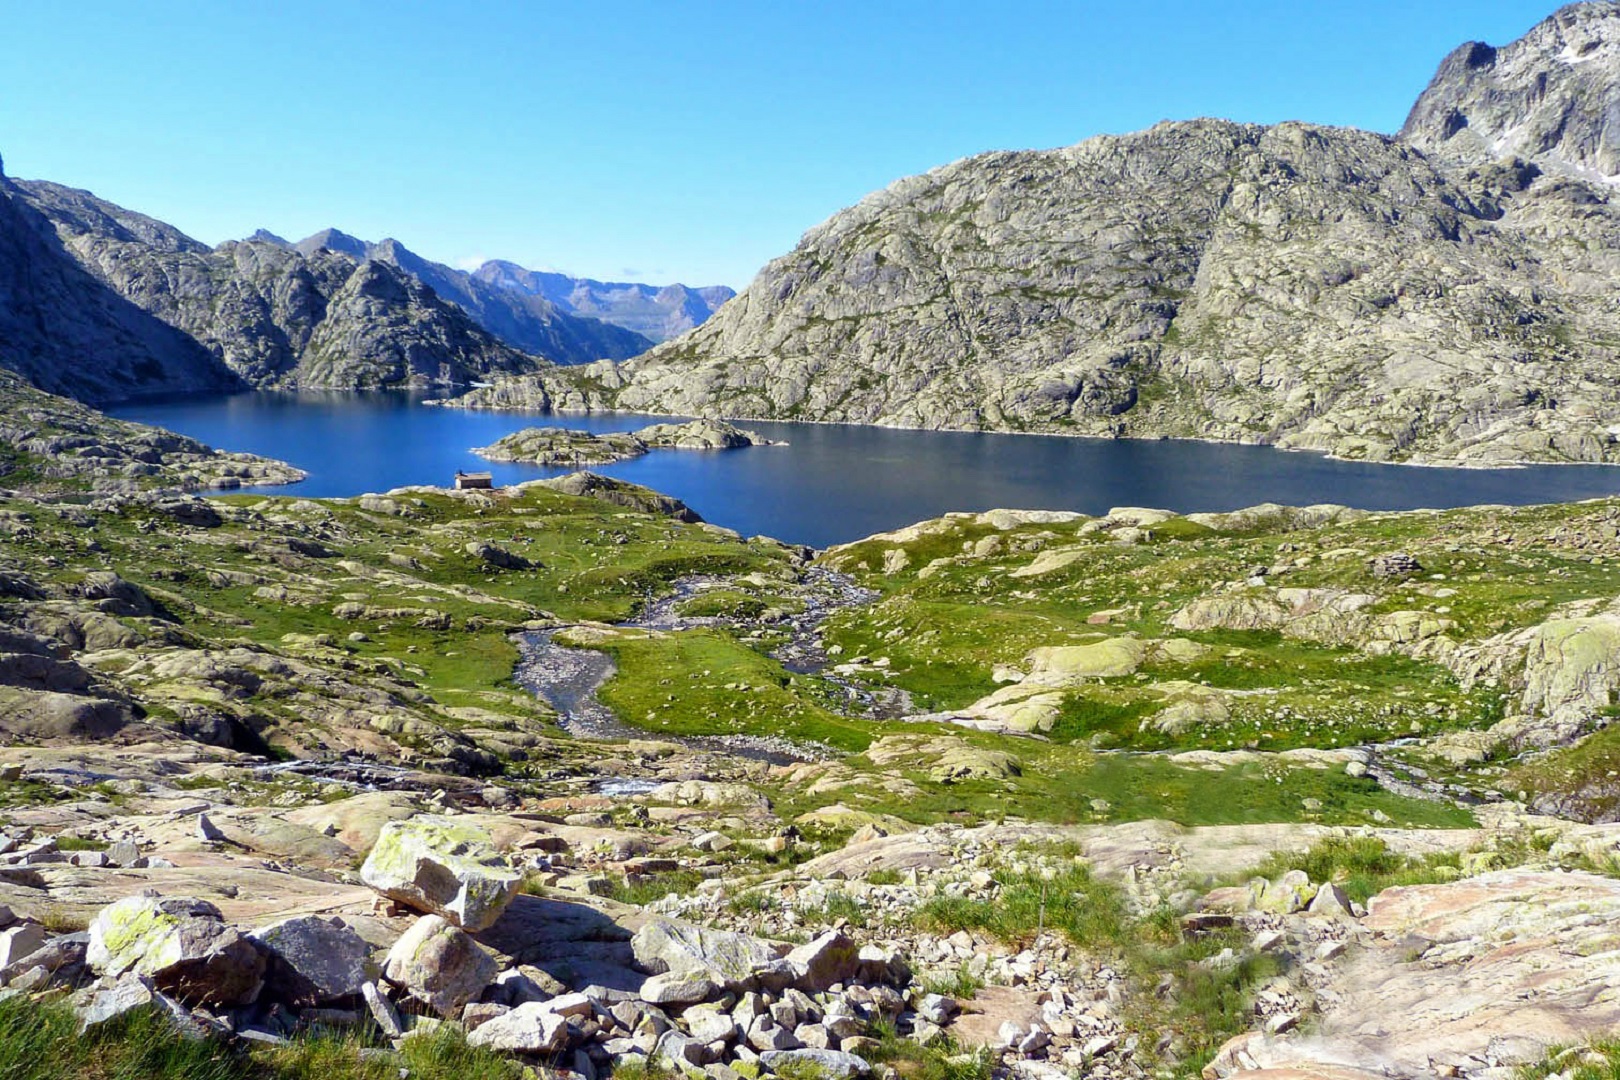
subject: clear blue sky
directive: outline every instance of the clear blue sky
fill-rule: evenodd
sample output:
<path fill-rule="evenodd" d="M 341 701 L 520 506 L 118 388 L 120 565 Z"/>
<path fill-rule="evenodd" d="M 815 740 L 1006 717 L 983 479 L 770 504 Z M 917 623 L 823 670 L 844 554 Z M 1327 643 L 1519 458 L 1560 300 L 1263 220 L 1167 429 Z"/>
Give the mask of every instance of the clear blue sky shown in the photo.
<path fill-rule="evenodd" d="M 266 227 L 294 239 L 331 224 L 370 240 L 392 235 L 423 255 L 455 264 L 490 256 L 597 277 L 744 285 L 766 260 L 791 248 L 805 229 L 893 179 L 987 149 L 1063 146 L 1097 133 L 1134 130 L 1164 119 L 1212 115 L 1262 123 L 1295 118 L 1393 132 L 1445 53 L 1466 39 L 1506 44 L 1552 10 L 1554 3 L 1517 0 L 1372 0 L 1329 4 L 1296 0 L 1009 3 L 760 0 L 751 3 L 613 2 L 343 3 L 0 0 L 0 150 L 8 175 L 65 182 L 168 221 L 211 243 Z"/>

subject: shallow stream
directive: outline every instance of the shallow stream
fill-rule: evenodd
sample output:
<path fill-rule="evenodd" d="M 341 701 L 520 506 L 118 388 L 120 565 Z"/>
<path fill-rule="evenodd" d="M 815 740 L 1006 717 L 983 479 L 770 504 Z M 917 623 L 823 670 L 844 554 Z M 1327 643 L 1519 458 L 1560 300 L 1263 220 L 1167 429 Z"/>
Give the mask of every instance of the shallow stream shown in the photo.
<path fill-rule="evenodd" d="M 596 739 L 656 739 L 778 764 L 837 756 L 833 748 L 774 736 L 743 735 L 670 737 L 625 723 L 597 699 L 597 691 L 617 670 L 611 657 L 605 652 L 562 645 L 555 641 L 556 629 L 526 632 L 515 636 L 521 655 L 513 678 L 556 710 L 562 727 L 578 737 Z M 845 695 L 849 711 L 869 715 L 879 706 L 871 693 L 850 680 L 824 671 L 830 662 L 821 639 L 821 628 L 829 617 L 842 610 L 871 603 L 878 594 L 856 585 L 850 577 L 817 567 L 806 570 L 795 596 L 804 604 L 800 612 L 769 619 L 686 615 L 679 609 L 688 600 L 708 590 L 730 586 L 730 579 L 700 574 L 676 580 L 670 593 L 648 601 L 635 617 L 617 626 L 668 633 L 704 627 L 722 627 L 739 632 L 768 631 L 787 634 L 787 640 L 769 653 L 795 674 L 820 675 Z"/>

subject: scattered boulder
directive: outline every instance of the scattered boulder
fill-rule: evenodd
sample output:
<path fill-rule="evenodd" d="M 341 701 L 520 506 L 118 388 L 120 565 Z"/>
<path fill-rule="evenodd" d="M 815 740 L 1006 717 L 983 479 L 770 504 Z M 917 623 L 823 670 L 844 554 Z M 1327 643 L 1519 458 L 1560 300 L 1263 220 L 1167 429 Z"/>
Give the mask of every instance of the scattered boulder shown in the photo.
<path fill-rule="evenodd" d="M 401 1020 L 397 1011 L 375 982 L 367 981 L 361 985 L 361 994 L 371 1015 L 384 1035 L 390 1039 L 403 1037 L 404 1031 Z"/>
<path fill-rule="evenodd" d="M 548 1007 L 547 1003 L 529 1002 L 481 1023 L 467 1036 L 469 1044 L 499 1051 L 528 1054 L 549 1055 L 560 1051 L 567 1042 L 568 1018 Z"/>
<path fill-rule="evenodd" d="M 388 953 L 383 973 L 388 980 L 444 1016 L 453 1016 L 468 1002 L 478 997 L 497 975 L 498 967 L 493 957 L 466 932 L 440 916 L 428 915 L 416 921 Z"/>
<path fill-rule="evenodd" d="M 141 858 L 141 848 L 137 847 L 128 840 L 118 840 L 117 844 L 110 845 L 107 849 L 107 860 L 114 866 L 121 866 L 127 870 L 143 865 Z"/>
<path fill-rule="evenodd" d="M 482 541 L 474 541 L 466 544 L 465 549 L 468 554 L 500 569 L 511 570 L 524 570 L 533 569 L 536 564 L 524 557 L 493 544 Z"/>
<path fill-rule="evenodd" d="M 157 989 L 149 979 L 140 976 L 126 975 L 110 986 L 95 990 L 86 1001 L 74 1009 L 83 1031 L 136 1012 L 151 1012 L 166 1020 L 170 1028 L 184 1037 L 196 1041 L 206 1038 L 207 1032 L 183 1005 Z"/>
<path fill-rule="evenodd" d="M 320 1004 L 355 996 L 371 977 L 370 947 L 355 931 L 336 919 L 307 915 L 284 920 L 254 931 L 250 936 L 268 953 L 267 984 L 279 996 L 291 1002 L 303 1004 Z"/>
<path fill-rule="evenodd" d="M 36 923 L 24 922 L 0 932 L 0 969 L 8 967 L 34 954 L 45 945 L 48 937 L 43 927 Z"/>
<path fill-rule="evenodd" d="M 219 909 L 206 901 L 135 896 L 102 909 L 90 927 L 86 961 L 97 974 L 114 977 L 129 973 L 150 977 L 157 988 L 185 1002 L 219 1005 L 249 1004 L 256 999 L 263 983 L 267 958 L 254 941 L 223 921 Z"/>
<path fill-rule="evenodd" d="M 679 1006 L 693 1005 L 709 1000 L 723 989 L 722 985 L 715 982 L 709 975 L 699 972 L 666 972 L 653 975 L 646 979 L 639 992 L 640 998 L 649 1004 Z"/>
<path fill-rule="evenodd" d="M 521 887 L 522 875 L 510 867 L 494 847 L 488 834 L 474 825 L 444 817 L 424 814 L 385 824 L 361 870 L 361 879 L 371 888 L 414 909 L 442 916 L 457 926 L 473 931 L 485 929 L 498 919 Z"/>
<path fill-rule="evenodd" d="M 856 943 L 841 932 L 831 931 L 789 952 L 787 959 L 794 971 L 796 988 L 809 992 L 822 992 L 835 984 L 853 981 L 860 969 L 860 950 Z"/>

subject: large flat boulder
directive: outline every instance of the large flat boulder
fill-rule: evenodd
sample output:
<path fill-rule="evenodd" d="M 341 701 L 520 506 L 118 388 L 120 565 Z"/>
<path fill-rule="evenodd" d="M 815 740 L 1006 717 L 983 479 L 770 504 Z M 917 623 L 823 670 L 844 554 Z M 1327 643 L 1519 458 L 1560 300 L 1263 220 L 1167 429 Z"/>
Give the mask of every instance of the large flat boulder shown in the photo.
<path fill-rule="evenodd" d="M 632 948 L 637 964 L 652 975 L 690 976 L 706 978 L 717 986 L 731 988 L 744 986 L 763 974 L 788 973 L 782 962 L 784 948 L 771 942 L 741 934 L 707 928 L 668 918 L 653 918 L 640 928 L 632 940 Z"/>
<path fill-rule="evenodd" d="M 1247 1069 L 1287 1069 L 1318 1076 L 1323 1065 L 1376 1062 L 1391 1076 L 1434 1076 L 1437 1066 L 1474 1071 L 1493 1061 L 1507 1067 L 1540 1059 L 1551 1047 L 1577 1044 L 1620 1028 L 1620 950 L 1616 949 L 1613 927 L 1620 921 L 1620 880 L 1583 873 L 1507 870 L 1445 884 L 1392 888 L 1372 898 L 1363 926 L 1376 936 L 1334 979 L 1335 997 L 1308 1035 L 1266 1036 L 1253 1033 L 1222 1058 L 1231 1064 L 1217 1075 L 1251 1075 Z"/>
<path fill-rule="evenodd" d="M 438 915 L 458 926 L 474 932 L 495 923 L 519 890 L 523 878 L 495 848 L 487 832 L 468 822 L 442 816 L 419 814 L 409 819 L 386 822 L 361 870 L 361 878 L 369 887 L 416 910 Z"/>

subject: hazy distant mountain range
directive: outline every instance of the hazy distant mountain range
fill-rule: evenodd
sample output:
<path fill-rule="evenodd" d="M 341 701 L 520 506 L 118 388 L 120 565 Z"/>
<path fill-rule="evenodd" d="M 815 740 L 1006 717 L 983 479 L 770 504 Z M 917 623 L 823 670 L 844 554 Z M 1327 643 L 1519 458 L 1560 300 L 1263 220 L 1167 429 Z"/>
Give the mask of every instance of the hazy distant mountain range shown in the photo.
<path fill-rule="evenodd" d="M 511 344 L 566 364 L 635 354 L 698 326 L 736 293 L 725 285 L 693 288 L 678 284 L 664 286 L 577 278 L 559 272 L 530 270 L 505 260 L 488 260 L 471 273 L 421 258 L 390 238 L 373 244 L 333 229 L 326 229 L 292 245 L 262 230 L 258 233 L 310 256 L 324 247 L 360 259 L 378 259 L 404 270 L 472 314 L 484 327 Z M 582 334 L 574 327 L 594 320 L 627 330 L 630 334 Z"/>

